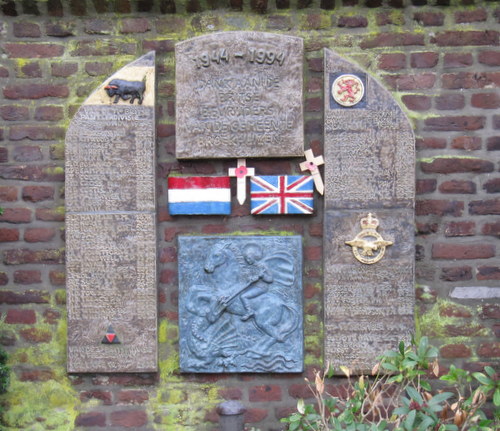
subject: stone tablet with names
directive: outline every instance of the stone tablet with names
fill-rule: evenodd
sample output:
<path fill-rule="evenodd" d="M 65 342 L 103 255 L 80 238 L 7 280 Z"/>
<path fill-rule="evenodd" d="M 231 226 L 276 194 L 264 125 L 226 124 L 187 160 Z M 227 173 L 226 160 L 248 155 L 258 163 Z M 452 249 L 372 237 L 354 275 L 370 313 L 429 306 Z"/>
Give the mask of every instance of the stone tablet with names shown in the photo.
<path fill-rule="evenodd" d="M 204 158 L 231 158 L 303 156 L 303 42 L 302 38 L 259 32 L 225 32 L 198 37 L 176 44 L 176 156 L 181 159 Z"/>
<path fill-rule="evenodd" d="M 150 52 L 117 72 L 97 88 L 76 113 L 68 129 L 66 137 L 66 251 L 68 330 L 68 372 L 152 372 L 157 370 L 156 216 L 155 185 L 155 52 Z"/>
<path fill-rule="evenodd" d="M 325 294 L 325 358 L 338 370 L 340 365 L 348 366 L 354 373 L 369 372 L 376 363 L 376 358 L 386 350 L 396 348 L 400 340 L 408 340 L 414 329 L 414 207 L 415 162 L 414 139 L 411 124 L 391 95 L 374 79 L 354 65 L 325 49 L 324 83 L 325 119 L 324 129 L 325 149 L 324 280 Z"/>

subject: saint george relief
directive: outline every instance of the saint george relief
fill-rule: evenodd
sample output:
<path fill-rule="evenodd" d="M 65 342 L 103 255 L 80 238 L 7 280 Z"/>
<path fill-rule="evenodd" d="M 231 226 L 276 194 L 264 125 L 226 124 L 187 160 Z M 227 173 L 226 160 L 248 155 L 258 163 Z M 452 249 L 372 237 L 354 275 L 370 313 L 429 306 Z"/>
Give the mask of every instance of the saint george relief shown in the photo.
<path fill-rule="evenodd" d="M 301 238 L 297 236 L 219 236 L 208 237 L 181 236 L 179 240 L 179 278 L 180 346 L 180 363 L 182 372 L 210 373 L 229 372 L 301 372 L 303 368 L 302 265 L 302 251 Z"/>

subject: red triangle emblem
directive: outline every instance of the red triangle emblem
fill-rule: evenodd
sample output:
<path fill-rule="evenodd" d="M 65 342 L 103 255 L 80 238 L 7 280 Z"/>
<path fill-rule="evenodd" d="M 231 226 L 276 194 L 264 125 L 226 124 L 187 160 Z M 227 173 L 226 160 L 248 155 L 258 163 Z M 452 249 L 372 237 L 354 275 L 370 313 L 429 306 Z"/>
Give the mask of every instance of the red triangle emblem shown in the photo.
<path fill-rule="evenodd" d="M 116 334 L 113 334 L 109 333 L 107 335 L 106 333 L 106 338 L 110 344 L 111 343 L 112 343 L 116 336 Z"/>

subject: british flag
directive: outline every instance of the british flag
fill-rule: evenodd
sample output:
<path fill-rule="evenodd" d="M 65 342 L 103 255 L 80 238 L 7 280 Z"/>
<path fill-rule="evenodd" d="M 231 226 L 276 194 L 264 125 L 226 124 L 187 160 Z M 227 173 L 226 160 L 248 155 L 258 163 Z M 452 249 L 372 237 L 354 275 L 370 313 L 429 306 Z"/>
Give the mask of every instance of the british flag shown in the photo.
<path fill-rule="evenodd" d="M 313 176 L 253 176 L 251 179 L 251 214 L 267 215 L 272 214 L 313 214 Z"/>

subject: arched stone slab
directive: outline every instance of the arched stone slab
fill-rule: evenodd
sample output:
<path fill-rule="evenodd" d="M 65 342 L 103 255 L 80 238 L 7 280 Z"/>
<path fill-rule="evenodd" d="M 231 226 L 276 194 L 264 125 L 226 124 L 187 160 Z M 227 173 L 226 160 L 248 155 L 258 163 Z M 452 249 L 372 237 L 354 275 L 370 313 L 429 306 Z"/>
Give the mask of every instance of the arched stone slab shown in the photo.
<path fill-rule="evenodd" d="M 155 52 L 150 52 L 112 75 L 91 94 L 74 116 L 66 134 L 66 252 L 68 331 L 68 372 L 148 372 L 157 370 L 156 218 L 155 187 Z"/>
<path fill-rule="evenodd" d="M 176 44 L 176 156 L 181 159 L 202 158 L 233 158 L 303 156 L 303 42 L 301 38 L 268 33 L 242 31 L 218 33 L 198 37 Z"/>
<path fill-rule="evenodd" d="M 325 49 L 324 69 L 325 123 L 324 127 L 325 149 L 324 278 L 325 296 L 325 359 L 337 368 L 341 365 L 348 366 L 355 373 L 370 371 L 376 362 L 376 357 L 388 349 L 396 347 L 401 340 L 408 339 L 414 328 L 414 206 L 415 162 L 414 139 L 411 124 L 389 92 L 373 78 L 352 63 Z M 351 82 L 345 75 L 353 75 Z M 335 89 L 332 95 L 332 86 L 336 81 Z M 364 95 L 358 92 L 364 88 Z"/>

